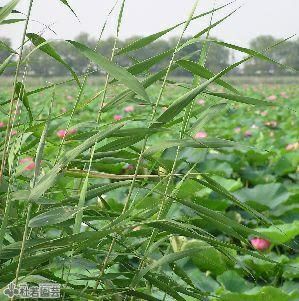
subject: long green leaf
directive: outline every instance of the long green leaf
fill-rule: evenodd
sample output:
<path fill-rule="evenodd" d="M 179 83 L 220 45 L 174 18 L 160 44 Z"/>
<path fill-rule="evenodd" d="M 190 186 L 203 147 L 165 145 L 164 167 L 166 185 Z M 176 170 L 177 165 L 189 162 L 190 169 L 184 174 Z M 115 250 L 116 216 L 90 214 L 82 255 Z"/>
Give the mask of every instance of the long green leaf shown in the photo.
<path fill-rule="evenodd" d="M 75 72 L 68 63 L 66 63 L 51 45 L 42 37 L 37 34 L 33 33 L 27 33 L 27 36 L 33 44 L 34 45 L 37 47 L 39 47 L 39 49 L 63 65 L 69 70 L 79 86 L 80 86 L 80 82 L 76 73 Z"/>
<path fill-rule="evenodd" d="M 5 19 L 7 20 L 3 20 L 1 23 L 2 25 L 7 24 L 12 24 L 20 22 L 25 21 L 25 19 Z"/>
<path fill-rule="evenodd" d="M 125 69 L 108 60 L 107 58 L 82 44 L 78 42 L 67 40 L 71 44 L 82 54 L 105 70 L 108 73 L 115 78 L 120 82 L 140 96 L 145 100 L 150 101 L 149 97 L 141 83 L 129 72 Z"/>
<path fill-rule="evenodd" d="M 200 86 L 193 89 L 177 99 L 165 112 L 156 119 L 155 123 L 152 124 L 151 127 L 159 127 L 170 121 L 182 111 L 196 96 L 202 92 L 212 83 L 238 66 L 247 61 L 253 57 L 248 57 L 238 62 L 231 65 L 220 72 L 202 84 Z"/>
<path fill-rule="evenodd" d="M 17 54 L 18 53 L 3 41 L 0 40 L 0 49 L 3 49 L 9 51 L 11 53 Z"/>
<path fill-rule="evenodd" d="M 227 43 L 221 41 L 213 40 L 209 40 L 209 41 L 219 45 L 233 49 L 257 58 L 279 65 L 284 68 L 286 68 L 293 71 L 299 71 L 287 66 L 286 66 L 275 60 L 270 58 L 264 54 L 255 50 L 250 49 L 243 47 L 238 46 L 233 44 Z"/>
<path fill-rule="evenodd" d="M 190 249 L 166 255 L 156 261 L 150 265 L 142 269 L 135 275 L 133 280 L 132 283 L 133 285 L 139 282 L 142 278 L 144 276 L 150 271 L 154 269 L 156 269 L 162 266 L 190 256 L 195 255 L 203 249 L 212 248 L 211 246 L 209 247 L 204 247 L 190 248 Z"/>
<path fill-rule="evenodd" d="M 194 75 L 197 75 L 206 79 L 209 79 L 216 75 L 206 68 L 198 64 L 188 60 L 178 60 L 177 63 L 178 64 L 185 69 L 190 72 Z M 225 81 L 220 79 L 218 79 L 214 82 L 221 86 L 235 93 L 239 93 L 239 91 L 231 85 Z"/>
<path fill-rule="evenodd" d="M 31 191 L 29 197 L 29 201 L 35 201 L 46 191 L 53 185 L 56 180 L 58 174 L 62 169 L 64 167 L 78 156 L 88 149 L 98 141 L 103 140 L 113 132 L 117 130 L 124 125 L 117 125 L 112 127 L 108 130 L 103 132 L 98 133 L 88 139 L 80 145 L 64 154 L 58 161 L 56 165 L 52 168 L 50 172 L 43 176 L 37 184 Z"/>
<path fill-rule="evenodd" d="M 205 181 L 203 181 L 199 179 L 193 179 L 196 181 L 218 193 L 224 196 L 230 200 L 239 207 L 250 213 L 261 221 L 266 224 L 271 224 L 271 222 L 263 215 L 240 201 L 226 189 L 210 177 L 207 175 L 202 174 L 201 176 L 202 176 Z"/>
<path fill-rule="evenodd" d="M 33 121 L 33 117 L 29 102 L 24 85 L 20 82 L 18 82 L 15 87 L 15 93 L 16 97 L 20 99 L 20 100 L 24 105 L 26 109 L 28 112 L 29 118 L 31 123 Z"/>
<path fill-rule="evenodd" d="M 117 52 L 117 55 L 125 54 L 129 52 L 137 50 L 146 46 L 150 44 L 158 39 L 163 36 L 180 26 L 187 23 L 187 22 L 191 22 L 188 20 L 183 22 L 182 22 L 171 27 L 167 29 L 151 35 L 146 37 L 141 38 L 134 41 Z M 204 13 L 198 15 L 192 18 L 191 17 L 191 21 L 195 20 L 199 18 L 220 10 L 230 4 L 230 3 L 227 4 L 219 7 Z"/>
<path fill-rule="evenodd" d="M 78 18 L 78 17 L 75 12 L 69 4 L 67 0 L 58 0 L 61 2 L 70 9 L 73 14 Z"/>
<path fill-rule="evenodd" d="M 164 59 L 171 55 L 173 53 L 174 49 L 171 49 L 154 56 L 150 58 L 133 65 L 127 69 L 131 74 L 136 75 L 149 70 L 151 67 L 160 62 Z"/>
<path fill-rule="evenodd" d="M 0 8 L 0 26 L 2 22 L 10 13 L 11 13 L 17 4 L 18 4 L 19 0 L 12 0 L 4 6 Z"/>
<path fill-rule="evenodd" d="M 0 65 L 0 75 L 2 75 L 5 70 L 8 66 L 14 55 L 15 54 L 12 54 L 6 58 Z M 3 102 L 1 105 L 4 104 Z M 9 102 L 8 100 L 7 104 Z"/>
<path fill-rule="evenodd" d="M 267 101 L 264 100 L 251 97 L 248 96 L 231 94 L 219 92 L 206 91 L 203 93 L 210 95 L 229 100 L 246 104 L 261 106 L 276 106 L 277 104 Z"/>
<path fill-rule="evenodd" d="M 188 139 L 174 140 L 170 140 L 162 142 L 161 142 L 157 145 L 148 148 L 144 153 L 144 155 L 152 155 L 155 153 L 163 151 L 168 148 L 180 146 L 181 147 L 202 148 L 217 148 L 232 147 L 236 145 L 233 141 L 223 140 L 224 139 L 210 138 L 204 138 L 199 141 Z"/>
<path fill-rule="evenodd" d="M 201 128 L 215 117 L 223 110 L 227 107 L 227 103 L 218 103 L 220 104 L 213 105 L 209 107 L 205 110 L 202 113 L 197 119 L 193 125 L 192 123 L 192 127 L 190 130 L 190 132 L 195 132 L 198 130 L 203 129 Z"/>
<path fill-rule="evenodd" d="M 32 218 L 29 223 L 29 227 L 33 228 L 47 226 L 57 224 L 65 221 L 72 218 L 77 214 L 80 209 L 78 208 L 67 206 L 62 206 L 64 207 L 60 207 L 52 209 L 43 213 Z"/>

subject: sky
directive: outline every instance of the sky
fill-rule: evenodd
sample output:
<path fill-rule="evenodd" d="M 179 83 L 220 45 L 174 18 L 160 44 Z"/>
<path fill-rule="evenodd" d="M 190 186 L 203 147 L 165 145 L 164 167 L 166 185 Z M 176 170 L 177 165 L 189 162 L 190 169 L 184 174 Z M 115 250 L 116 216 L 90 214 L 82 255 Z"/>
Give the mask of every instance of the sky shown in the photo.
<path fill-rule="evenodd" d="M 235 2 L 213 16 L 213 20 L 217 20 L 236 8 L 241 7 L 238 11 L 212 31 L 211 35 L 220 39 L 243 46 L 248 46 L 250 40 L 259 35 L 270 34 L 280 39 L 295 34 L 299 35 L 299 0 L 236 0 Z M 49 39 L 72 39 L 82 32 L 87 32 L 94 37 L 97 37 L 109 11 L 116 0 L 67 0 L 77 14 L 80 21 L 58 0 L 34 0 L 29 32 L 37 32 L 44 31 L 43 36 Z M 120 38 L 126 38 L 137 35 L 144 36 L 160 31 L 187 19 L 196 0 L 126 0 L 122 24 L 120 32 Z M 1 25 L 0 36 L 10 37 L 14 47 L 18 47 L 20 43 L 23 24 Z M 115 36 L 117 19 L 120 5 L 118 5 L 109 20 L 103 37 Z M 202 13 L 212 8 L 214 4 L 218 6 L 228 3 L 228 0 L 200 0 L 196 13 Z M 202 18 L 201 20 L 192 22 L 185 36 L 197 33 L 209 24 L 209 18 Z M 21 0 L 17 9 L 25 13 L 28 6 L 29 0 Z M 183 28 L 179 29 L 170 33 L 167 37 L 179 35 Z M 44 30 L 46 24 L 50 25 L 55 34 L 49 30 Z M 0 0 L 1 6 L 7 2 L 7 0 Z"/>

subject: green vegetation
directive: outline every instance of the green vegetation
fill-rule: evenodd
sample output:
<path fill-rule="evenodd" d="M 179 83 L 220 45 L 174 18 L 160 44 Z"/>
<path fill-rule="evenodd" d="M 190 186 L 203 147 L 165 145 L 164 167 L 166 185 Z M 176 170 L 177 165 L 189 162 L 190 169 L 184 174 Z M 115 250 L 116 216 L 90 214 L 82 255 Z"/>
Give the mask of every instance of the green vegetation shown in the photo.
<path fill-rule="evenodd" d="M 1 76 L 0 105 L 1 164 L 0 207 L 0 300 L 10 300 L 4 293 L 9 283 L 23 284 L 56 283 L 61 284 L 61 300 L 226 300 L 299 301 L 299 257 L 298 253 L 299 221 L 299 195 L 298 174 L 299 152 L 298 129 L 299 89 L 297 84 L 242 84 L 225 77 L 244 63 L 249 67 L 262 61 L 263 66 L 279 66 L 282 74 L 290 69 L 280 58 L 271 55 L 288 41 L 274 41 L 262 45 L 263 51 L 256 51 L 210 39 L 210 29 L 221 24 L 211 10 L 211 24 L 189 40 L 184 37 L 185 30 L 195 22 L 196 1 L 189 17 L 181 26 L 181 36 L 167 48 L 156 47 L 164 34 L 172 28 L 124 45 L 118 40 L 125 0 L 115 7 L 119 12 L 116 38 L 110 40 L 110 46 L 101 41 L 90 43 L 86 36 L 76 41 L 48 42 L 42 36 L 28 32 L 25 24 L 22 46 L 15 53 L 4 40 L 2 45 L 9 54 L 0 60 L 0 71 L 11 69 L 16 77 Z M 231 66 L 226 61 L 213 65 L 213 49 L 239 49 L 245 58 Z M 11 20 L 10 13 L 19 1 L 12 1 L 0 11 L 0 22 Z M 45 76 L 69 74 L 67 78 L 32 79 L 28 76 L 35 68 Z M 187 70 L 192 76 L 183 80 L 174 76 Z M 71 63 L 67 56 L 83 58 Z M 63 5 L 70 7 L 68 1 L 61 1 Z M 99 72 L 106 77 L 94 77 Z M 153 52 L 142 51 L 151 48 Z"/>
<path fill-rule="evenodd" d="M 177 38 L 172 38 L 167 40 L 159 40 L 152 43 L 143 48 L 130 53 L 130 57 L 122 56 L 116 58 L 115 61 L 122 66 L 129 66 L 133 64 L 131 57 L 138 61 L 142 61 L 159 54 L 166 52 L 163 59 L 155 64 L 150 70 L 156 72 L 166 67 L 169 61 L 171 54 L 169 51 L 177 44 Z M 69 71 L 60 64 L 55 62 L 43 52 L 35 52 L 30 59 L 29 74 L 36 76 L 50 77 L 53 76 L 67 76 Z M 262 60 L 255 58 L 243 66 L 234 70 L 231 75 L 277 76 L 296 75 L 294 71 L 283 69 L 278 66 Z M 274 49 L 269 53 L 269 57 L 294 68 L 299 70 L 299 39 L 289 41 Z M 69 45 L 62 41 L 53 43 L 56 50 L 73 69 L 79 74 L 83 74 L 87 67 L 89 61 Z M 211 44 L 209 48 L 209 56 L 207 57 L 206 66 L 214 72 L 219 72 L 230 64 L 233 56 L 233 52 L 226 48 L 221 47 L 215 44 Z M 262 50 L 280 41 L 271 36 L 260 36 L 250 41 L 250 48 L 258 50 Z M 183 49 L 178 53 L 177 57 L 184 57 L 190 54 L 190 60 L 196 61 L 199 53 L 204 43 L 199 41 Z M 112 37 L 101 42 L 98 48 L 98 52 L 109 58 L 114 44 L 114 38 Z M 97 42 L 86 33 L 81 33 L 75 40 L 86 45 L 92 49 L 96 46 Z M 172 76 L 180 76 L 191 77 L 193 74 L 183 69 L 178 69 L 173 71 Z M 119 41 L 118 44 L 120 48 L 141 37 L 133 37 L 124 41 Z M 4 46 L 0 51 L 0 57 L 1 61 L 11 54 Z M 97 75 L 102 73 L 95 64 L 93 65 L 93 75 Z M 8 76 L 14 73 L 13 68 L 8 68 L 4 74 Z M 9 46 L 11 45 L 10 40 L 6 38 L 0 38 L 0 40 L 5 42 Z M 187 41 L 191 38 L 183 38 L 182 43 Z M 30 51 L 30 47 L 26 47 L 26 54 Z"/>

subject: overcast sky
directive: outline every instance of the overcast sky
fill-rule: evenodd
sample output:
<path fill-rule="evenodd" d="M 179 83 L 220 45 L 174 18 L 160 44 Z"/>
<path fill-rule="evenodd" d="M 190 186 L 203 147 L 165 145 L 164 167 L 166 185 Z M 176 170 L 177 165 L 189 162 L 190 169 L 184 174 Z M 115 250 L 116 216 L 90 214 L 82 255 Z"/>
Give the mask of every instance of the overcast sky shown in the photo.
<path fill-rule="evenodd" d="M 262 34 L 270 34 L 280 38 L 289 36 L 293 34 L 299 34 L 299 0 L 237 0 L 222 12 L 215 15 L 213 20 L 217 20 L 235 8 L 242 6 L 232 17 L 213 30 L 212 35 L 224 40 L 246 46 L 250 39 Z M 80 23 L 70 11 L 57 0 L 34 0 L 32 15 L 29 31 L 38 32 L 44 28 L 38 21 L 51 26 L 57 35 L 48 31 L 43 35 L 47 38 L 72 39 L 81 32 L 88 32 L 95 38 L 115 0 L 68 0 L 80 19 Z M 187 18 L 195 0 L 126 0 L 123 23 L 121 29 L 121 38 L 126 38 L 135 35 L 149 35 L 182 21 Z M 11 38 L 14 46 L 19 46 L 22 29 L 22 24 L 0 26 L 0 36 L 7 36 Z M 215 1 L 217 7 L 230 1 L 216 0 L 200 0 L 197 13 L 203 12 L 212 8 Z M 119 6 L 109 20 L 105 36 L 107 37 L 115 34 L 117 17 Z M 191 24 L 187 35 L 198 32 L 210 21 L 206 18 L 200 21 L 196 21 Z M 17 9 L 26 13 L 29 0 L 21 0 Z M 168 36 L 178 35 L 180 31 L 175 31 Z M 7 0 L 0 0 L 0 4 L 8 2 Z"/>

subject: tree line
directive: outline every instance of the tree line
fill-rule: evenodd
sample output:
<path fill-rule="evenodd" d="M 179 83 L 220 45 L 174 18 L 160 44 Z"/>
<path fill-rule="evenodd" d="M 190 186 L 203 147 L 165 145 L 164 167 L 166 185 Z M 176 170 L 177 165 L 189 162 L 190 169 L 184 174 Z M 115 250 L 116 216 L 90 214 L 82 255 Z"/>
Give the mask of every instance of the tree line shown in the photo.
<path fill-rule="evenodd" d="M 68 75 L 68 70 L 41 51 L 37 50 L 30 55 L 27 67 L 28 74 L 34 76 L 46 77 L 55 76 L 64 76 Z M 116 56 L 115 61 L 120 65 L 126 67 L 164 52 L 175 47 L 177 40 L 176 38 L 171 38 L 167 40 L 159 40 L 151 44 L 144 48 L 134 51 L 128 56 Z M 232 73 L 242 75 L 292 75 L 296 74 L 290 70 L 282 68 L 275 64 L 254 58 Z M 283 64 L 299 70 L 299 39 L 285 42 L 267 52 L 267 56 Z M 210 42 L 206 64 L 206 67 L 215 73 L 225 68 L 236 60 L 233 51 Z M 62 41 L 52 42 L 56 50 L 64 59 L 78 74 L 82 74 L 86 71 L 89 61 L 79 53 L 68 43 Z M 278 42 L 279 40 L 270 35 L 268 36 L 260 36 L 254 39 L 250 43 L 250 48 L 261 51 Z M 200 51 L 203 43 L 199 42 L 190 45 L 184 48 L 178 53 L 177 57 L 187 57 L 193 61 L 198 61 Z M 112 37 L 100 42 L 97 48 L 97 51 L 109 58 L 111 54 L 114 42 Z M 11 47 L 11 41 L 7 38 L 0 38 L 0 65 L 10 54 L 8 47 Z M 93 49 L 97 46 L 97 41 L 86 33 L 82 33 L 74 39 Z M 152 67 L 150 71 L 156 72 L 167 66 L 169 62 L 170 56 Z M 118 41 L 117 47 L 121 48 L 140 37 L 133 37 L 129 39 Z M 192 75 L 185 70 L 178 69 L 173 72 L 173 76 L 187 76 Z M 14 68 L 8 68 L 4 74 L 8 76 L 14 74 Z M 26 56 L 32 49 L 28 45 L 23 52 Z M 93 71 L 95 75 L 101 74 L 101 70 L 96 69 L 93 65 Z"/>

